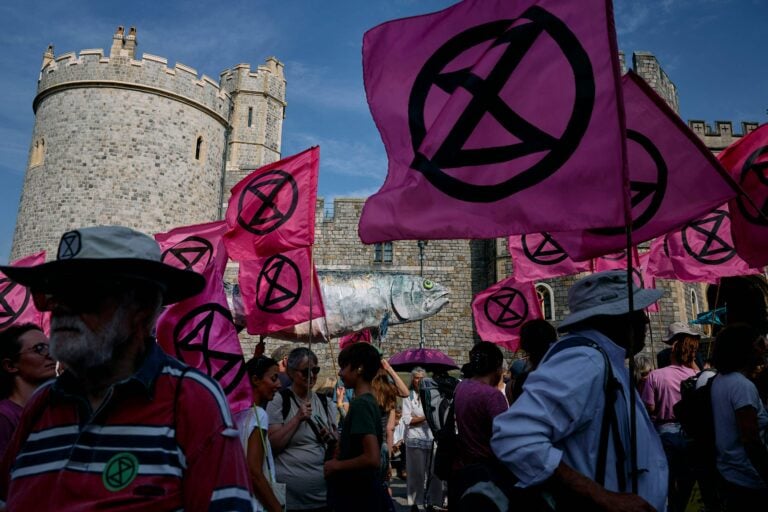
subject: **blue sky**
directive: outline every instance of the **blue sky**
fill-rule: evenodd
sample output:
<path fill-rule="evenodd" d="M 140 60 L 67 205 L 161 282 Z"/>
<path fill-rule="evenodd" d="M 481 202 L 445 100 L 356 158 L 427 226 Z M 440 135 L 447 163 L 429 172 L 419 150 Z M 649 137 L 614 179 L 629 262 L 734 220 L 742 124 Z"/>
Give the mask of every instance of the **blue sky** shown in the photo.
<path fill-rule="evenodd" d="M 30 0 L 0 3 L 0 139 L 0 262 L 6 262 L 9 254 L 34 120 L 32 105 L 43 51 L 52 42 L 57 54 L 91 48 L 109 49 L 112 34 L 118 25 L 138 27 L 138 51 L 166 57 L 171 67 L 177 60 L 217 80 L 221 71 L 243 61 L 255 67 L 272 54 L 285 63 L 288 107 L 283 130 L 283 156 L 287 156 L 318 143 L 322 149 L 319 194 L 329 200 L 337 196 L 367 196 L 379 189 L 386 174 L 386 155 L 366 104 L 362 82 L 361 47 L 363 32 L 386 20 L 439 10 L 456 2 L 445 0 L 231 0 L 227 2 L 200 0 L 104 2 L 71 0 L 67 2 Z M 737 130 L 741 121 L 765 122 L 768 105 L 768 69 L 766 65 L 764 32 L 768 14 L 768 3 L 764 0 L 616 0 L 614 5 L 619 46 L 628 56 L 637 49 L 654 53 L 679 90 L 682 119 L 732 120 Z"/>

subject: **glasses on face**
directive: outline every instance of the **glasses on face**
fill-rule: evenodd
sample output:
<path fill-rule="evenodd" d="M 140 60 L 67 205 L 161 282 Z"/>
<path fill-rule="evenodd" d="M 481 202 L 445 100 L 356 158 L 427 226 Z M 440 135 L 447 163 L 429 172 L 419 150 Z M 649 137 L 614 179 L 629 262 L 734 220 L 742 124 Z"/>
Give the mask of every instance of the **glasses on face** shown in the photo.
<path fill-rule="evenodd" d="M 38 343 L 27 349 L 22 350 L 18 353 L 33 352 L 44 357 L 49 355 L 49 344 L 42 342 Z"/>
<path fill-rule="evenodd" d="M 310 369 L 310 370 L 313 375 L 316 376 L 318 375 L 321 369 L 319 366 L 315 366 Z M 308 368 L 303 368 L 301 369 L 294 369 L 294 371 L 300 374 L 305 377 L 306 377 Z"/>

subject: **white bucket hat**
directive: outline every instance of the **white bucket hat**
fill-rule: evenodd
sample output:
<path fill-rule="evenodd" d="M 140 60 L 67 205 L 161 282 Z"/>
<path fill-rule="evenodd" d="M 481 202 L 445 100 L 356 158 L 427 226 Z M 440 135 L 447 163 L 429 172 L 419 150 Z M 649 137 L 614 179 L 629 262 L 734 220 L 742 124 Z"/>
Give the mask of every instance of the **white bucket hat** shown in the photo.
<path fill-rule="evenodd" d="M 155 284 L 162 290 L 163 304 L 172 304 L 201 292 L 206 282 L 203 276 L 190 270 L 182 270 L 162 263 L 160 247 L 153 238 L 145 234 L 123 226 L 94 226 L 67 232 L 61 237 L 56 260 L 31 267 L 0 266 L 0 270 L 12 280 L 37 292 L 50 292 L 73 283 L 87 287 L 89 283 L 100 278 L 122 277 L 147 281 Z"/>
<path fill-rule="evenodd" d="M 616 316 L 629 313 L 627 278 L 626 271 L 618 270 L 595 273 L 581 279 L 572 285 L 568 292 L 568 304 L 570 312 L 559 325 L 558 330 L 563 330 L 567 327 L 592 317 L 600 315 Z M 643 289 L 632 283 L 633 303 L 633 311 L 642 310 L 654 303 L 663 295 L 664 291 L 652 289 Z"/>
<path fill-rule="evenodd" d="M 667 344 L 671 345 L 675 337 L 681 334 L 684 334 L 696 337 L 701 337 L 702 333 L 696 329 L 690 326 L 683 322 L 674 322 L 669 325 L 668 330 L 668 335 L 663 341 Z"/>

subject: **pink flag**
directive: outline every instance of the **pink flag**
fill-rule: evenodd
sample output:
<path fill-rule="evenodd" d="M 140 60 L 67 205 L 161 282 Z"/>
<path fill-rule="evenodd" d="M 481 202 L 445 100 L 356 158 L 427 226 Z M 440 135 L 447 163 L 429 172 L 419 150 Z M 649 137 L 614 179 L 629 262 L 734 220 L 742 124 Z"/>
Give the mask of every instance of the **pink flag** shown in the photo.
<path fill-rule="evenodd" d="M 209 264 L 226 265 L 227 259 L 226 250 L 222 242 L 222 237 L 227 229 L 225 220 L 176 228 L 166 233 L 160 233 L 153 236 L 161 247 L 162 255 L 162 262 L 186 270 L 192 270 L 202 274 Z"/>
<path fill-rule="evenodd" d="M 226 393 L 231 410 L 237 412 L 248 408 L 252 403 L 252 392 L 245 368 L 242 350 L 227 302 L 223 281 L 223 274 L 226 267 L 227 253 L 222 240 L 226 227 L 224 221 L 177 228 L 170 232 L 154 235 L 161 248 L 163 261 L 178 268 L 194 270 L 202 274 L 206 280 L 206 286 L 200 294 L 167 307 L 158 320 L 157 327 L 157 341 L 165 351 L 191 366 L 216 379 Z"/>
<path fill-rule="evenodd" d="M 476 330 L 481 339 L 499 344 L 512 351 L 518 350 L 519 342 L 519 332 L 522 325 L 529 320 L 542 318 L 542 308 L 533 283 L 529 282 L 519 282 L 513 276 L 495 284 L 487 289 L 477 294 L 472 301 L 472 308 Z"/>
<path fill-rule="evenodd" d="M 227 230 L 224 240 L 231 258 L 238 261 L 267 256 L 301 247 L 306 247 L 314 244 L 315 212 L 319 158 L 319 147 L 312 147 L 306 151 L 260 168 L 249 175 L 233 187 L 226 214 Z"/>
<path fill-rule="evenodd" d="M 768 264 L 768 123 L 760 127 L 727 148 L 718 155 L 719 160 L 741 186 L 750 199 L 752 203 L 739 196 L 729 202 L 729 208 L 731 216 L 731 228 L 735 247 L 741 257 L 753 267 L 759 268 Z M 754 207 L 760 208 L 762 215 Z"/>
<path fill-rule="evenodd" d="M 240 262 L 239 282 L 246 312 L 247 332 L 251 334 L 269 334 L 325 315 L 317 275 L 311 260 L 311 248 L 301 248 L 261 259 Z"/>
<path fill-rule="evenodd" d="M 735 196 L 735 184 L 712 154 L 699 139 L 646 83 L 634 73 L 630 72 L 622 78 L 623 95 L 627 129 L 627 149 L 633 224 L 632 229 L 633 244 L 638 244 L 679 228 L 686 223 L 703 215 Z M 577 261 L 626 248 L 626 230 L 622 227 L 597 229 L 578 232 L 556 234 L 563 248 Z"/>
<path fill-rule="evenodd" d="M 364 330 L 353 333 L 343 336 L 339 340 L 339 348 L 343 349 L 352 344 L 360 342 L 371 343 L 371 335 L 370 330 L 364 328 Z"/>
<path fill-rule="evenodd" d="M 760 273 L 757 269 L 750 268 L 748 264 L 738 256 L 733 244 L 730 225 L 730 218 L 727 206 L 722 206 L 688 224 L 681 230 L 670 234 L 667 238 L 669 252 L 676 277 L 681 280 L 686 281 L 715 283 L 720 277 Z"/>
<path fill-rule="evenodd" d="M 557 0 L 465 0 L 438 13 L 387 22 L 365 33 L 363 45 L 364 82 L 370 109 L 381 134 L 389 159 L 388 175 L 380 191 L 366 200 L 359 226 L 360 238 L 366 243 L 405 239 L 490 238 L 512 234 L 548 231 L 565 231 L 623 224 L 624 142 L 617 53 L 610 0 L 564 2 Z"/>
<path fill-rule="evenodd" d="M 11 280 L 0 272 L 0 331 L 15 324 L 32 323 L 39 326 L 48 332 L 49 315 L 39 311 L 35 307 L 29 289 Z M 45 252 L 42 251 L 11 262 L 11 266 L 25 267 L 38 265 L 45 262 Z"/>
<path fill-rule="evenodd" d="M 648 253 L 648 261 L 645 267 L 647 275 L 654 278 L 672 279 L 676 279 L 676 277 L 669 252 L 668 241 L 669 235 L 654 239 L 651 243 L 650 249 Z"/>
<path fill-rule="evenodd" d="M 648 271 L 648 266 L 651 254 L 650 252 L 646 252 L 639 255 L 639 266 L 638 270 L 641 277 L 639 285 L 641 288 L 650 289 L 655 289 L 655 279 Z M 654 301 L 645 311 L 650 312 L 658 313 L 659 311 L 658 301 Z"/>
<path fill-rule="evenodd" d="M 531 281 L 575 274 L 591 270 L 591 261 L 574 262 L 562 248 L 550 233 L 532 233 L 534 234 L 516 235 L 509 236 L 508 247 L 512 259 L 514 276 L 519 281 Z"/>

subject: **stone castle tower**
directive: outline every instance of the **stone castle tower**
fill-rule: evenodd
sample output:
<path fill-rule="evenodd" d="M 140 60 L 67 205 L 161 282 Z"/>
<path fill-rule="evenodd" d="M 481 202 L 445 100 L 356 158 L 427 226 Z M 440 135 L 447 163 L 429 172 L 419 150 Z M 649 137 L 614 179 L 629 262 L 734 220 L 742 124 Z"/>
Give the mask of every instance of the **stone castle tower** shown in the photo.
<path fill-rule="evenodd" d="M 61 233 L 78 226 L 94 224 L 124 224 L 152 234 L 174 227 L 220 219 L 229 188 L 252 169 L 280 159 L 282 122 L 286 105 L 283 64 L 272 56 L 254 70 L 244 63 L 222 72 L 218 82 L 179 62 L 169 69 L 166 58 L 145 54 L 138 60 L 136 30 L 117 27 L 108 56 L 100 48 L 55 56 L 51 45 L 44 54 L 34 104 L 35 122 L 12 248 L 11 260 L 44 249 L 53 257 Z"/>

